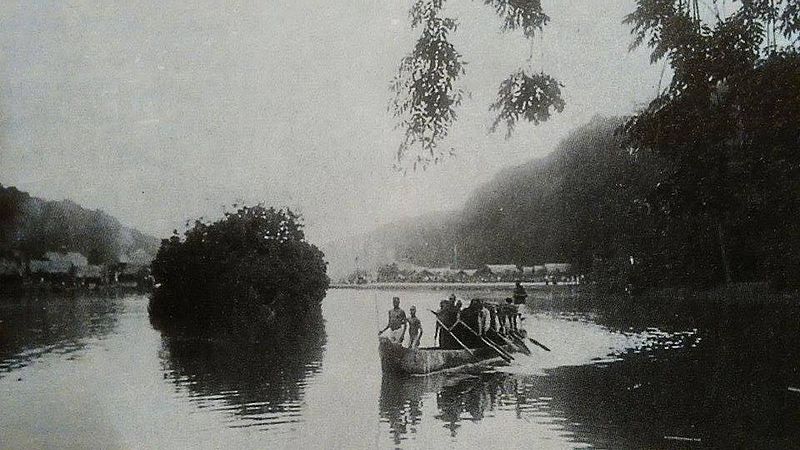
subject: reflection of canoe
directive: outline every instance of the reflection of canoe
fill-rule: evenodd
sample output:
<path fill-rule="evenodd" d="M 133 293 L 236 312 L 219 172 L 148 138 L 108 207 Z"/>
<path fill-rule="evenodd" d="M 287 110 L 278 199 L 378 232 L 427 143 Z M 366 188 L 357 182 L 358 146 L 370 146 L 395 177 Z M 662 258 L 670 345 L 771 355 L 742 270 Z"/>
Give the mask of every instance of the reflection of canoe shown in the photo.
<path fill-rule="evenodd" d="M 438 372 L 464 370 L 471 367 L 494 364 L 503 361 L 495 351 L 487 347 L 483 347 L 472 349 L 474 356 L 465 350 L 445 350 L 437 348 L 426 348 L 410 349 L 398 344 L 393 343 L 382 337 L 379 343 L 379 350 L 383 373 L 389 373 L 419 375 L 425 375 Z M 518 351 L 514 346 L 506 345 L 501 347 L 508 353 Z"/>

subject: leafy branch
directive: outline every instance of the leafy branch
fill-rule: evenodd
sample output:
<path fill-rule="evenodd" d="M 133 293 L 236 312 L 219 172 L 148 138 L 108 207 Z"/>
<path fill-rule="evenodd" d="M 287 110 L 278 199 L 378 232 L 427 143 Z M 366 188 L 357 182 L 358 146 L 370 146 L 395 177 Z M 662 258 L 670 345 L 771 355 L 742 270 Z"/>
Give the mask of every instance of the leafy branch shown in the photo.
<path fill-rule="evenodd" d="M 439 162 L 446 156 L 454 154 L 454 149 L 443 150 L 440 145 L 457 119 L 457 110 L 464 98 L 464 90 L 457 85 L 465 71 L 466 62 L 449 40 L 449 35 L 458 28 L 455 19 L 439 17 L 446 0 L 416 0 L 408 14 L 412 29 L 421 28 L 422 32 L 412 52 L 401 60 L 398 72 L 389 87 L 394 96 L 388 108 L 398 122 L 397 127 L 405 131 L 396 155 L 396 168 L 410 161 L 413 168 Z M 497 99 L 490 109 L 500 111 L 490 130 L 494 133 L 499 123 L 505 122 L 510 134 L 518 120 L 523 119 L 537 124 L 547 120 L 553 111 L 562 112 L 564 105 L 560 90 L 563 86 L 545 73 L 530 75 L 520 70 L 501 83 Z M 484 4 L 491 7 L 503 21 L 503 29 L 507 31 L 520 30 L 527 39 L 534 37 L 551 19 L 543 12 L 540 0 L 483 0 Z"/>

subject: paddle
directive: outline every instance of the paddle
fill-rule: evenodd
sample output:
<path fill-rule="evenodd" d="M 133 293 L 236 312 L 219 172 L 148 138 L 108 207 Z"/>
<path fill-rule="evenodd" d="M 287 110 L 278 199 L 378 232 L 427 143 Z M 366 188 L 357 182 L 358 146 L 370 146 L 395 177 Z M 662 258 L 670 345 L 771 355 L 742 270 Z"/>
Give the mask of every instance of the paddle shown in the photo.
<path fill-rule="evenodd" d="M 465 323 L 459 319 L 456 324 L 460 323 L 487 345 L 497 353 L 505 360 L 510 363 L 514 358 L 509 354 L 496 346 L 481 336 Z"/>
<path fill-rule="evenodd" d="M 540 347 L 546 351 L 550 352 L 551 350 L 547 347 L 539 342 L 532 338 L 528 338 L 531 342 Z"/>
<path fill-rule="evenodd" d="M 528 355 L 531 355 L 532 353 L 530 349 L 518 335 L 512 332 L 509 335 L 514 343 L 523 350 L 522 351 Z"/>
<path fill-rule="evenodd" d="M 455 336 L 455 334 L 440 321 L 436 312 L 429 310 L 436 318 L 436 322 L 454 338 L 458 344 L 459 344 L 472 355 L 472 356 L 477 358 L 473 351 L 467 347 L 464 343 Z"/>
<path fill-rule="evenodd" d="M 530 349 L 523 343 L 517 340 L 512 341 L 508 339 L 499 333 L 495 333 L 495 335 L 501 338 L 505 342 L 510 345 L 514 346 L 527 355 L 531 355 Z"/>

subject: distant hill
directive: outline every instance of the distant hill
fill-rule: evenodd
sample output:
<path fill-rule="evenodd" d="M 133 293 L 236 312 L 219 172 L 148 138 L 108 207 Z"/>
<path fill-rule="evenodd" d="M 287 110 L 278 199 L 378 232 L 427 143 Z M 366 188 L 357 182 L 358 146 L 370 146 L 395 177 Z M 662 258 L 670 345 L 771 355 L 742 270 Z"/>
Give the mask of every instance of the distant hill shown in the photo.
<path fill-rule="evenodd" d="M 633 165 L 629 154 L 623 149 L 616 131 L 622 118 L 596 118 L 568 135 L 551 154 L 502 171 L 474 192 L 459 211 L 425 216 L 393 223 L 374 232 L 328 246 L 326 253 L 334 278 L 354 269 L 356 255 L 361 269 L 373 269 L 379 264 L 397 260 L 430 267 L 450 266 L 455 263 L 462 267 L 475 267 L 485 264 L 511 263 L 529 265 L 560 261 L 571 262 L 581 271 L 589 267 L 594 255 L 605 253 L 604 246 L 617 235 L 615 227 L 620 218 L 619 201 L 626 188 L 621 184 L 647 180 L 642 174 L 644 168 Z"/>
<path fill-rule="evenodd" d="M 435 213 L 412 219 L 397 221 L 379 228 L 372 232 L 354 236 L 338 241 L 324 243 L 320 247 L 325 254 L 325 258 L 328 263 L 328 275 L 334 280 L 339 280 L 358 269 L 372 271 L 380 265 L 400 260 L 415 260 L 426 259 L 423 251 L 410 257 L 404 253 L 406 249 L 415 247 L 414 242 L 427 240 L 430 234 L 443 233 L 454 225 L 453 213 Z M 431 246 L 431 250 L 438 254 L 438 247 Z"/>
<path fill-rule="evenodd" d="M 161 240 L 129 227 L 123 226 L 117 219 L 101 211 L 86 209 L 69 200 L 57 201 L 48 201 L 37 198 L 15 188 L 0 186 L 0 256 L 10 257 L 41 258 L 48 251 L 65 252 L 79 252 L 88 258 L 90 264 L 100 264 L 134 260 L 138 261 L 151 260 L 158 250 Z"/>

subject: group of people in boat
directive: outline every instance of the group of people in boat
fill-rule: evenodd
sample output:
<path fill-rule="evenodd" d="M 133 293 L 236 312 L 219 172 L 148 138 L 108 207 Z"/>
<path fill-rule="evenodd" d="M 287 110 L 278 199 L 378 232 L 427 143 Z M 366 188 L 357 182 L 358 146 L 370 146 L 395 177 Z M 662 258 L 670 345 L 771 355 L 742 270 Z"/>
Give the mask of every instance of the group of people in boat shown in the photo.
<path fill-rule="evenodd" d="M 507 341 L 504 336 L 516 334 L 519 329 L 519 317 L 518 304 L 523 303 L 527 294 L 518 282 L 513 297 L 506 298 L 504 303 L 494 303 L 475 298 L 471 300 L 468 307 L 464 308 L 462 302 L 453 294 L 447 299 L 441 301 L 439 310 L 434 313 L 437 319 L 434 338 L 439 348 L 446 349 L 476 348 L 484 345 L 483 338 L 500 345 Z M 379 336 L 402 345 L 407 330 L 409 338 L 408 348 L 417 348 L 423 335 L 422 325 L 416 314 L 416 306 L 409 307 L 409 317 L 401 307 L 399 297 L 393 297 L 393 307 L 388 314 L 388 322 L 385 328 L 379 332 Z"/>
<path fill-rule="evenodd" d="M 448 299 L 440 302 L 440 309 L 436 313 L 437 319 L 435 337 L 439 348 L 446 349 L 459 349 L 464 347 L 475 348 L 484 345 L 482 338 L 501 344 L 505 341 L 497 334 L 505 335 L 519 331 L 519 316 L 518 307 L 511 298 L 506 298 L 504 304 L 488 302 L 476 298 L 471 300 L 468 307 L 462 309 L 462 303 L 453 294 Z"/>

